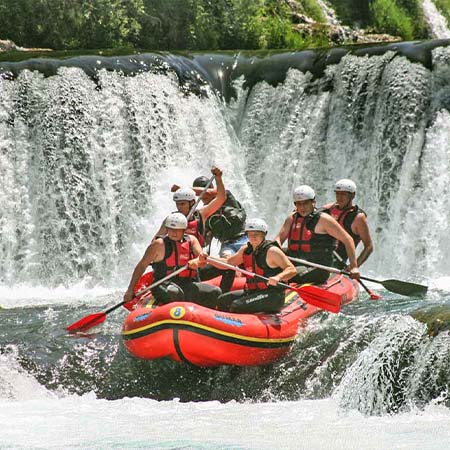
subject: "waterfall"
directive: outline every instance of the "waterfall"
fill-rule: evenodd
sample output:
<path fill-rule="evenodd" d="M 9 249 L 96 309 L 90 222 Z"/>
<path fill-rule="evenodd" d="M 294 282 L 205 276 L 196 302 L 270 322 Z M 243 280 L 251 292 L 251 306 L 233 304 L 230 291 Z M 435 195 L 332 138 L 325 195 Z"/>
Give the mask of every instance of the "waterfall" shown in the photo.
<path fill-rule="evenodd" d="M 14 79 L 0 78 L 0 200 L 0 245 L 1 283 L 11 284 L 24 281 L 54 284 L 83 280 L 93 283 L 116 281 L 123 284 L 165 215 L 174 209 L 170 191 L 171 184 L 189 185 L 196 176 L 206 174 L 213 163 L 223 168 L 225 184 L 248 209 L 248 215 L 265 218 L 270 225 L 269 237 L 273 237 L 292 208 L 291 192 L 297 184 L 310 184 L 316 189 L 319 206 L 333 200 L 334 181 L 348 176 L 358 184 L 357 203 L 367 212 L 376 250 L 364 269 L 383 275 L 414 277 L 432 271 L 434 276 L 446 276 L 446 256 L 448 252 L 448 226 L 444 212 L 450 208 L 448 190 L 450 155 L 450 51 L 440 42 L 433 47 L 407 46 L 403 57 L 397 45 L 371 55 L 339 51 L 328 58 L 310 51 L 261 57 L 204 56 L 190 62 L 170 55 L 172 61 L 180 61 L 192 79 L 217 75 L 216 92 L 202 84 L 202 95 L 190 92 L 173 71 L 144 71 L 128 76 L 117 71 L 99 70 L 94 78 L 78 67 L 60 67 L 50 76 L 21 68 Z"/>
<path fill-rule="evenodd" d="M 45 78 L 37 72 L 23 71 L 15 81 L 0 81 L 0 171 L 1 175 L 0 196 L 2 207 L 0 218 L 0 254 L 2 282 L 31 280 L 58 283 L 88 277 L 93 281 L 121 279 L 140 256 L 164 217 L 174 209 L 170 191 L 171 184 L 189 185 L 198 174 L 207 173 L 212 164 L 221 164 L 232 190 L 234 185 L 240 198 L 247 200 L 239 147 L 231 129 L 223 119 L 220 102 L 212 95 L 202 98 L 181 93 L 177 81 L 171 76 L 143 73 L 133 78 L 101 70 L 97 84 L 78 68 L 61 68 L 56 76 Z"/>
<path fill-rule="evenodd" d="M 398 315 L 373 319 L 366 317 L 359 330 L 364 330 L 367 334 L 374 333 L 365 349 L 358 354 L 354 361 L 347 369 L 338 387 L 333 394 L 343 408 L 356 409 L 366 414 L 385 415 L 409 410 L 414 405 L 421 407 L 432 399 L 435 404 L 444 403 L 448 395 L 441 387 L 448 383 L 447 376 L 450 338 L 447 331 L 434 338 L 426 336 L 426 327 L 409 316 Z"/>
<path fill-rule="evenodd" d="M 425 250 L 416 233 L 406 233 L 402 222 L 417 208 L 407 208 L 407 202 L 414 194 L 416 178 L 420 172 L 418 164 L 422 149 L 430 102 L 431 74 L 423 66 L 411 63 L 405 58 L 399 58 L 388 52 L 379 57 L 345 56 L 338 65 L 328 67 L 325 77 L 317 83 L 310 75 L 291 70 L 284 84 L 274 88 L 264 83 L 255 87 L 246 99 L 246 110 L 237 133 L 240 141 L 246 151 L 249 180 L 264 216 L 275 218 L 275 228 L 279 227 L 283 218 L 292 207 L 291 191 L 298 184 L 311 184 L 317 190 L 319 205 L 333 200 L 333 186 L 336 179 L 349 177 L 355 180 L 358 186 L 357 202 L 367 211 L 375 240 L 376 252 L 370 263 L 377 271 L 401 269 L 403 274 L 413 271 L 417 254 Z M 331 89 L 320 88 L 327 80 L 333 85 Z M 420 223 L 425 230 L 427 218 L 420 217 Z"/>
<path fill-rule="evenodd" d="M 323 0 L 317 0 L 317 3 L 321 9 L 325 17 L 327 25 L 332 25 L 337 27 L 341 27 L 340 21 L 338 19 L 334 10 Z"/>
<path fill-rule="evenodd" d="M 343 27 L 336 14 L 333 8 L 324 0 L 316 0 L 324 15 L 327 25 L 331 26 L 339 36 L 341 42 L 342 42 L 349 37 L 349 30 L 347 26 L 347 29 Z"/>
<path fill-rule="evenodd" d="M 446 18 L 439 12 L 432 0 L 423 0 L 423 10 L 426 22 L 432 38 L 443 39 L 450 38 L 450 32 Z"/>

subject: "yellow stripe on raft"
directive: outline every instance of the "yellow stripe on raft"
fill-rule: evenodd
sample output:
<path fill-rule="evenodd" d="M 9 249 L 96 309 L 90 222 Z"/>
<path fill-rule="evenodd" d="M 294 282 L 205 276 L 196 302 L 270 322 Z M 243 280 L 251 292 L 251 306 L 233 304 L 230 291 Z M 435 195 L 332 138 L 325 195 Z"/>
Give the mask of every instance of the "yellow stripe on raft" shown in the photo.
<path fill-rule="evenodd" d="M 252 342 L 271 343 L 287 343 L 292 342 L 296 339 L 296 335 L 288 338 L 274 338 L 270 339 L 266 338 L 260 338 L 240 335 L 219 330 L 203 325 L 198 324 L 193 322 L 178 320 L 164 320 L 159 322 L 153 323 L 149 325 L 131 330 L 122 332 L 122 335 L 127 336 L 147 330 L 158 326 L 167 324 L 186 325 L 197 328 L 212 332 L 213 333 L 225 336 L 239 339 Z"/>
<path fill-rule="evenodd" d="M 298 296 L 297 292 L 294 291 L 290 293 L 285 297 L 285 304 L 289 303 L 293 297 Z"/>

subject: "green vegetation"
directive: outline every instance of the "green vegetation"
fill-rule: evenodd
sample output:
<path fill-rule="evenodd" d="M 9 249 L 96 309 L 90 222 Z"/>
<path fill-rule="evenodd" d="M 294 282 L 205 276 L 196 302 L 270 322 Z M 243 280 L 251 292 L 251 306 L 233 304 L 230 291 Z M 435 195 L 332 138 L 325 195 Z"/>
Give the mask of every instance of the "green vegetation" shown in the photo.
<path fill-rule="evenodd" d="M 330 0 L 330 4 L 334 7 L 338 16 L 343 23 L 358 27 L 368 27 L 376 33 L 385 33 L 401 37 L 405 40 L 426 38 L 427 36 L 422 7 L 422 0 Z M 435 3 L 442 2 L 446 2 L 450 5 L 450 0 L 435 0 Z"/>
<path fill-rule="evenodd" d="M 346 24 L 360 28 L 367 27 L 371 22 L 371 15 L 369 6 L 370 0 L 330 0 L 329 2 L 335 10 L 337 15 L 342 22 Z"/>
<path fill-rule="evenodd" d="M 392 0 L 376 0 L 371 4 L 370 8 L 373 15 L 375 28 L 389 34 L 398 34 L 408 41 L 414 37 L 412 20 L 401 7 L 397 6 Z"/>
<path fill-rule="evenodd" d="M 285 2 L 276 0 L 73 0 L 0 0 L 0 28 L 3 39 L 10 39 L 21 46 L 59 49 L 63 50 L 81 48 L 89 49 L 124 46 L 160 50 L 242 49 L 297 48 L 312 44 L 311 40 L 303 37 L 293 30 L 291 18 L 292 12 Z M 305 4 L 304 10 L 319 18 L 321 14 L 315 0 L 303 0 Z"/>
<path fill-rule="evenodd" d="M 93 0 L 89 1 L 79 0 L 0 0 L 0 28 L 2 35 L 2 39 L 10 39 L 20 46 L 60 49 L 112 47 L 136 44 L 141 27 L 140 23 L 145 14 L 144 4 L 143 0 Z"/>
<path fill-rule="evenodd" d="M 376 0 L 371 3 L 370 8 L 373 15 L 374 26 L 376 30 L 383 32 L 400 36 L 406 40 L 417 38 L 426 38 L 426 27 L 423 15 L 421 0 Z"/>
<path fill-rule="evenodd" d="M 447 20 L 450 24 L 450 0 L 434 0 L 434 3 L 437 8 L 440 12 Z"/>
<path fill-rule="evenodd" d="M 307 16 L 317 21 L 318 22 L 324 22 L 324 16 L 322 10 L 316 1 L 317 0 L 302 0 L 298 2 L 300 11 Z"/>
<path fill-rule="evenodd" d="M 190 50 L 302 48 L 309 46 L 323 46 L 329 44 L 328 31 L 323 13 L 316 0 L 111 0 L 0 0 L 0 39 L 12 39 L 18 46 L 48 48 L 62 50 L 129 47 L 153 50 Z M 421 6 L 421 0 L 328 0 L 343 24 L 359 28 L 363 27 L 375 33 L 387 33 L 407 39 L 426 38 L 426 31 Z M 450 11 L 450 0 L 433 0 L 443 13 Z M 302 20 L 298 13 L 316 20 L 315 25 L 293 24 Z"/>

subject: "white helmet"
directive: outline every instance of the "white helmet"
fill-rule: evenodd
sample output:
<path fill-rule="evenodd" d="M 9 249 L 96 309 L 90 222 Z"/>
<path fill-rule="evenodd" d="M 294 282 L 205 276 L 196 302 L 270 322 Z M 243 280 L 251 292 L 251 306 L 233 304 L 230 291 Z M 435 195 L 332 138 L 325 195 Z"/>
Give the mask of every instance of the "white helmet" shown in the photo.
<path fill-rule="evenodd" d="M 189 188 L 179 188 L 173 195 L 173 199 L 175 202 L 180 201 L 191 201 L 195 200 L 196 195 L 195 191 Z"/>
<path fill-rule="evenodd" d="M 335 192 L 343 192 L 356 193 L 356 185 L 352 180 L 348 179 L 342 179 L 338 181 L 337 181 L 335 185 Z"/>
<path fill-rule="evenodd" d="M 188 223 L 187 219 L 183 214 L 178 212 L 176 212 L 169 214 L 166 218 L 163 224 L 167 227 L 165 228 L 178 229 L 186 229 L 188 225 Z"/>
<path fill-rule="evenodd" d="M 250 231 L 260 231 L 266 233 L 267 233 L 268 229 L 268 227 L 266 223 L 263 219 L 256 218 L 254 219 L 250 219 L 246 221 L 244 230 L 245 232 Z"/>
<path fill-rule="evenodd" d="M 315 198 L 315 192 L 310 186 L 306 185 L 302 185 L 294 189 L 293 198 L 294 202 L 301 201 L 310 200 L 314 200 Z"/>

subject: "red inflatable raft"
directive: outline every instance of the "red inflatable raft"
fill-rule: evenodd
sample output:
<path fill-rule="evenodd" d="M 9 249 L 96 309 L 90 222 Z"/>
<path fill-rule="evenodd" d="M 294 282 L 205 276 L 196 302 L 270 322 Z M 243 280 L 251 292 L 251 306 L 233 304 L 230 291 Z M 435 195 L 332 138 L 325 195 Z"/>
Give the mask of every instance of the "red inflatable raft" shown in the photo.
<path fill-rule="evenodd" d="M 154 307 L 152 296 L 140 299 L 140 306 L 130 313 L 124 322 L 122 334 L 125 346 L 130 353 L 138 358 L 151 360 L 167 357 L 177 361 L 205 367 L 224 365 L 250 366 L 267 364 L 277 360 L 287 354 L 297 335 L 299 328 L 307 318 L 321 311 L 320 308 L 304 303 L 297 293 L 287 289 L 284 308 L 277 314 L 240 314 L 217 311 L 189 302 L 175 302 Z M 358 296 L 358 283 L 342 275 L 335 275 L 321 288 L 339 294 L 342 298 L 342 304 L 348 303 Z M 137 290 L 151 283 L 151 275 L 147 274 L 137 286 Z M 238 277 L 234 288 L 239 288 L 246 279 Z"/>

